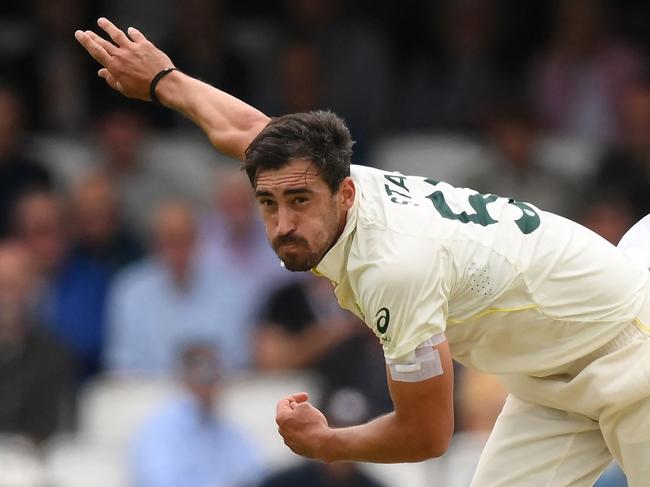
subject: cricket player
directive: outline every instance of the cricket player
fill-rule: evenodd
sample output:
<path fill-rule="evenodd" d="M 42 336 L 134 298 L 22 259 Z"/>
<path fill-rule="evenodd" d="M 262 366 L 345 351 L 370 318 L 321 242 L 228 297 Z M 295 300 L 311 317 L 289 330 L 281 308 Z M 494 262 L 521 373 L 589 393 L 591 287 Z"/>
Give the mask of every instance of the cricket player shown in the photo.
<path fill-rule="evenodd" d="M 443 455 L 453 432 L 452 358 L 479 371 L 498 375 L 511 393 L 483 453 L 472 486 L 590 486 L 614 457 L 620 463 L 633 487 L 648 486 L 650 479 L 650 273 L 606 241 L 581 226 L 525 202 L 453 187 L 441 181 L 350 165 L 352 139 L 343 121 L 330 112 L 299 113 L 271 119 L 243 102 L 174 69 L 172 61 L 133 27 L 123 32 L 104 17 L 97 22 L 112 42 L 90 31 L 76 31 L 76 38 L 102 66 L 98 73 L 113 88 L 130 97 L 156 101 L 187 116 L 199 125 L 217 149 L 239 159 L 251 180 L 270 243 L 288 270 L 313 272 L 331 281 L 341 306 L 354 312 L 375 332 L 385 351 L 387 378 L 395 411 L 360 426 L 332 429 L 323 415 L 309 403 L 307 393 L 294 394 L 278 402 L 276 419 L 285 442 L 297 454 L 325 461 L 410 462 Z"/>

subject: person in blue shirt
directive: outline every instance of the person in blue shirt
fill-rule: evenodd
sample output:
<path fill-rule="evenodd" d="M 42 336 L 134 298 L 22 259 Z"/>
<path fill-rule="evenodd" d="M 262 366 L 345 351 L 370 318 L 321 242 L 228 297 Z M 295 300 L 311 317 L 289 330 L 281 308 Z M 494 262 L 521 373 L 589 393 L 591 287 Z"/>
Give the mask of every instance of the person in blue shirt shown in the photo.
<path fill-rule="evenodd" d="M 63 203 L 57 195 L 51 192 L 38 190 L 23 195 L 17 203 L 13 217 L 13 230 L 15 238 L 26 246 L 31 255 L 40 283 L 35 305 L 37 320 L 66 346 L 78 364 L 81 378 L 86 378 L 98 371 L 100 354 L 104 338 L 104 306 L 111 273 L 102 265 L 83 256 L 72 254 L 68 221 Z"/>
<path fill-rule="evenodd" d="M 226 372 L 241 370 L 249 365 L 250 355 L 249 333 L 252 322 L 249 318 L 252 311 L 246 298 L 247 287 L 242 283 L 240 277 L 213 263 L 209 263 L 199 257 L 196 242 L 196 218 L 193 209 L 181 201 L 172 201 L 161 204 L 153 216 L 153 252 L 149 257 L 127 268 L 117 276 L 110 292 L 108 308 L 108 334 L 105 358 L 108 371 L 162 377 L 173 373 L 177 350 L 187 343 L 203 340 L 214 345 L 220 356 Z"/>
<path fill-rule="evenodd" d="M 133 487 L 242 487 L 256 485 L 266 471 L 258 448 L 238 428 L 215 415 L 220 379 L 220 365 L 213 348 L 202 345 L 188 345 L 181 353 L 181 379 L 183 392 L 162 405 L 145 423 L 133 439 L 129 454 L 129 466 Z"/>

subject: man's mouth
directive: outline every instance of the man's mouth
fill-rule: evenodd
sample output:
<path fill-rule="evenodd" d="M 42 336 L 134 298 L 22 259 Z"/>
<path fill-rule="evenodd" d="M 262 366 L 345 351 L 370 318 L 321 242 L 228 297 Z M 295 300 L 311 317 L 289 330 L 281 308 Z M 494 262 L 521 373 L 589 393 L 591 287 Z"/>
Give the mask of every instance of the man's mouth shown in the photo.
<path fill-rule="evenodd" d="M 274 247 L 276 251 L 282 248 L 303 246 L 307 243 L 302 240 L 297 239 L 295 240 L 285 241 L 281 241 L 277 243 Z"/>

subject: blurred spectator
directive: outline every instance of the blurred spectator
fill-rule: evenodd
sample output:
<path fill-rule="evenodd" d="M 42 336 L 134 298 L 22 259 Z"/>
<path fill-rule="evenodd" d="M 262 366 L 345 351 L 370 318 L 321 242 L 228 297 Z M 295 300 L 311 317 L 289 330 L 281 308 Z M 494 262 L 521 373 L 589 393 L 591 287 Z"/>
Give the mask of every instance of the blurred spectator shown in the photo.
<path fill-rule="evenodd" d="M 272 293 L 262 313 L 262 321 L 258 330 L 256 348 L 257 363 L 261 368 L 271 370 L 276 369 L 281 370 L 307 368 L 313 367 L 338 345 L 363 330 L 354 316 L 339 307 L 334 296 L 331 283 L 325 279 L 307 275 L 300 279 L 280 287 Z"/>
<path fill-rule="evenodd" d="M 130 466 L 134 487 L 237 487 L 253 485 L 261 476 L 264 468 L 258 447 L 252 443 L 233 425 L 227 423 L 215 414 L 218 409 L 220 378 L 220 365 L 213 349 L 203 345 L 195 345 L 184 348 L 181 358 L 181 381 L 184 388 L 184 393 L 165 404 L 150 418 L 135 437 L 130 454 Z"/>
<path fill-rule="evenodd" d="M 382 487 L 382 483 L 364 473 L 356 464 L 343 462 L 333 463 L 307 462 L 303 461 L 300 465 L 276 472 L 261 483 L 259 487 L 295 487 L 299 486 L 320 487 Z"/>
<path fill-rule="evenodd" d="M 106 112 L 98 121 L 98 131 L 99 145 L 102 152 L 100 156 L 101 167 L 112 181 L 117 191 L 119 201 L 129 229 L 141 240 L 145 240 L 150 217 L 155 207 L 167 199 L 179 195 L 179 182 L 164 178 L 153 164 L 149 164 L 146 143 L 147 127 L 145 119 L 135 111 L 125 108 L 115 108 Z"/>
<path fill-rule="evenodd" d="M 262 312 L 255 343 L 255 352 L 258 366 L 268 370 L 311 369 L 317 372 L 323 381 L 324 395 L 328 396 L 337 390 L 350 387 L 359 389 L 369 400 L 369 415 L 374 416 L 391 410 L 391 404 L 383 371 L 385 367 L 382 351 L 376 338 L 365 325 L 350 313 L 341 309 L 336 301 L 331 283 L 327 279 L 306 275 L 302 279 L 281 286 L 272 292 Z"/>
<path fill-rule="evenodd" d="M 278 98 L 279 104 L 278 113 L 293 113 L 314 110 L 328 106 L 325 100 L 326 90 L 326 83 L 324 77 L 324 68 L 320 54 L 315 45 L 305 41 L 295 40 L 284 47 L 280 54 L 278 64 L 279 89 Z"/>
<path fill-rule="evenodd" d="M 108 0 L 110 1 L 92 2 L 101 6 L 101 14 L 114 21 L 116 25 L 125 28 L 129 26 L 136 26 L 150 41 L 160 46 L 164 39 L 175 29 L 174 22 L 175 7 L 178 2 L 171 0 L 140 0 L 136 2 L 129 0 Z"/>
<path fill-rule="evenodd" d="M 196 221 L 194 211 L 183 202 L 166 202 L 156 210 L 153 221 L 154 247 L 152 255 L 124 270 L 114 282 L 109 303 L 109 334 L 105 358 L 109 369 L 122 372 L 164 376 L 173 373 L 176 354 L 186 343 L 204 340 L 208 343 L 214 343 L 225 369 L 230 372 L 248 365 L 250 357 L 246 289 L 235 275 L 223 272 L 218 266 L 208 264 L 196 255 Z"/>
<path fill-rule="evenodd" d="M 463 432 L 471 434 L 484 443 L 487 439 L 505 402 L 507 391 L 494 376 L 479 373 L 469 369 L 464 368 L 457 383 L 459 406 L 458 411 L 459 419 L 463 425 Z"/>
<path fill-rule="evenodd" d="M 116 108 L 105 113 L 98 120 L 97 132 L 99 145 L 102 152 L 101 159 L 101 166 L 111 179 L 118 192 L 120 202 L 124 209 L 124 214 L 128 219 L 128 223 L 134 231 L 140 230 L 142 237 L 142 230 L 146 225 L 153 206 L 165 197 L 165 187 L 148 172 L 142 163 L 144 142 L 146 134 L 146 123 L 142 116 L 131 110 L 123 108 Z"/>
<path fill-rule="evenodd" d="M 579 216 L 578 221 L 583 225 L 601 236 L 611 243 L 617 245 L 623 235 L 637 220 L 633 207 L 628 199 L 622 195 L 609 193 L 605 191 L 599 192 L 596 190 L 595 195 L 588 199 L 582 211 Z"/>
<path fill-rule="evenodd" d="M 481 453 L 505 402 L 507 392 L 495 377 L 467 369 L 463 369 L 457 380 L 458 392 L 458 421 L 463 424 L 462 432 L 455 433 L 445 456 L 430 463 L 434 470 L 430 473 L 432 478 L 436 478 L 447 487 L 464 487 L 469 485 L 476 469 Z"/>
<path fill-rule="evenodd" d="M 483 168 L 465 182 L 467 186 L 484 193 L 494 193 L 498 195 L 532 203 L 540 208 L 568 217 L 575 216 L 576 206 L 579 195 L 576 188 L 563 176 L 552 171 L 540 150 L 541 134 L 534 116 L 524 103 L 510 102 L 497 107 L 487 118 L 487 136 L 488 144 L 486 150 L 480 154 L 480 159 L 475 165 Z"/>
<path fill-rule="evenodd" d="M 112 274 L 141 257 L 142 249 L 138 243 L 122 223 L 114 187 L 110 179 L 101 173 L 97 172 L 88 175 L 80 180 L 72 192 L 71 200 L 72 205 L 71 220 L 73 224 L 74 255 L 98 262 L 107 267 Z"/>
<path fill-rule="evenodd" d="M 597 481 L 594 485 L 594 487 L 628 487 L 626 476 L 617 463 L 613 463 L 602 475 Z"/>
<path fill-rule="evenodd" d="M 175 17 L 176 23 L 169 46 L 168 54 L 178 68 L 239 98 L 246 100 L 250 97 L 248 69 L 229 39 L 228 32 L 231 27 L 224 13 L 223 0 L 185 0 L 175 3 Z"/>
<path fill-rule="evenodd" d="M 309 52 L 289 52 L 289 56 L 314 56 L 313 60 L 299 59 L 285 59 L 278 65 L 282 71 L 303 65 L 309 69 L 320 66 L 322 79 L 323 99 L 318 108 L 331 108 L 346 120 L 357 141 L 355 159 L 361 161 L 367 148 L 385 129 L 387 124 L 391 90 L 390 63 L 387 50 L 382 37 L 367 20 L 353 19 L 345 15 L 345 9 L 341 0 L 285 0 L 286 22 L 281 29 L 285 44 L 292 51 L 294 45 L 304 43 L 313 47 Z M 301 77 L 298 73 L 277 73 L 279 83 L 286 83 Z M 274 100 L 289 101 L 281 93 L 290 93 L 290 87 L 278 87 L 278 92 L 272 96 Z M 270 113 L 277 113 L 279 109 L 270 104 Z M 317 94 L 319 89 L 315 85 L 314 89 Z"/>
<path fill-rule="evenodd" d="M 200 253 L 207 261 L 216 263 L 228 275 L 235 275 L 247 286 L 246 295 L 241 297 L 249 304 L 240 304 L 251 309 L 259 307 L 261 299 L 267 295 L 269 287 L 290 278 L 291 274 L 282 267 L 278 258 L 268 244 L 249 180 L 243 172 L 233 168 L 223 168 L 218 171 L 215 181 L 215 188 L 213 196 L 214 207 L 201 219 L 199 238 Z"/>
<path fill-rule="evenodd" d="M 299 465 L 272 474 L 260 484 L 260 487 L 293 487 L 298 486 L 321 487 L 381 487 L 383 484 L 365 474 L 355 463 L 347 462 L 326 463 L 310 461 L 302 461 Z M 354 389 L 340 389 L 332 392 L 322 409 L 331 427 L 346 427 L 351 426 L 369 421 L 372 417 L 369 413 L 368 399 L 359 391 Z"/>
<path fill-rule="evenodd" d="M 70 423 L 72 382 L 72 364 L 64 347 L 35 322 L 30 309 L 35 297 L 36 275 L 32 257 L 25 246 L 12 242 L 0 242 L 0 432 L 22 434 L 39 443 Z"/>
<path fill-rule="evenodd" d="M 37 304 L 39 320 L 69 348 L 75 359 L 79 362 L 81 374 L 85 377 L 99 369 L 99 358 L 104 336 L 104 307 L 109 278 L 109 273 L 104 267 L 81 256 L 76 256 L 70 253 L 69 221 L 59 198 L 53 194 L 45 192 L 33 192 L 25 195 L 18 201 L 15 209 L 14 228 L 16 237 L 26 245 L 32 254 L 32 259 L 41 282 L 41 287 Z"/>
<path fill-rule="evenodd" d="M 21 84 L 22 93 L 29 93 L 32 87 L 27 82 L 26 86 L 22 86 L 22 82 L 26 81 L 30 75 L 32 66 L 27 62 L 33 39 L 32 15 L 31 11 L 32 5 L 20 0 L 4 0 L 0 4 L 0 78 L 13 83 Z"/>
<path fill-rule="evenodd" d="M 639 74 L 641 66 L 640 56 L 630 47 L 612 37 L 607 25 L 608 15 L 602 0 L 567 0 L 558 2 L 555 17 L 555 32 L 533 67 L 531 81 L 533 98 L 537 103 L 537 110 L 546 126 L 553 131 L 568 135 L 589 138 L 596 140 L 613 140 L 619 132 L 616 125 L 616 106 L 619 95 L 625 86 Z"/>
<path fill-rule="evenodd" d="M 26 93 L 38 103 L 33 108 L 37 125 L 48 130 L 72 132 L 81 130 L 88 121 L 91 105 L 91 81 L 95 78 L 94 62 L 80 50 L 71 33 L 87 24 L 86 18 L 93 15 L 90 11 L 92 3 L 79 0 L 61 0 L 54 2 L 46 0 L 36 0 L 33 11 L 36 16 L 36 33 L 31 63 L 37 85 L 35 92 Z M 99 96 L 106 96 L 100 91 Z"/>
<path fill-rule="evenodd" d="M 485 105 L 498 89 L 502 89 L 494 58 L 495 36 L 497 30 L 498 12 L 496 1 L 490 0 L 448 0 L 441 3 L 430 2 L 425 48 L 406 69 L 404 80 L 403 98 L 398 108 L 399 128 L 431 128 L 449 130 L 476 129 L 485 109 Z"/>
<path fill-rule="evenodd" d="M 619 144 L 611 146 L 603 156 L 594 186 L 594 191 L 605 191 L 617 194 L 631 201 L 637 220 L 650 212 L 650 81 L 646 80 L 629 85 L 622 94 L 619 113 L 620 119 L 620 125 L 622 130 Z"/>
<path fill-rule="evenodd" d="M 49 172 L 40 164 L 30 159 L 23 154 L 23 112 L 20 100 L 12 90 L 5 86 L 0 85 L 0 238 L 8 234 L 10 215 L 16 200 L 25 192 L 36 189 L 50 189 L 52 185 L 52 178 Z"/>

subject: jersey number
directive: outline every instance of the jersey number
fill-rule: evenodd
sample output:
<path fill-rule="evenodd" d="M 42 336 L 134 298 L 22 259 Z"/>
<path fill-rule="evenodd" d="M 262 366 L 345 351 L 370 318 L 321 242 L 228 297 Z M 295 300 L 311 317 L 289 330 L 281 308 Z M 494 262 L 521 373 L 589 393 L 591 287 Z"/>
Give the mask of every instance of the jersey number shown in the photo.
<path fill-rule="evenodd" d="M 475 194 L 468 196 L 468 202 L 475 213 L 469 213 L 465 211 L 455 213 L 448 205 L 442 192 L 438 190 L 425 197 L 430 200 L 434 207 L 443 218 L 459 221 L 463 223 L 474 223 L 482 226 L 486 226 L 499 222 L 492 218 L 487 210 L 487 205 L 492 202 L 497 200 L 499 197 L 495 195 Z M 523 234 L 530 234 L 540 226 L 540 218 L 537 212 L 528 204 L 510 199 L 507 203 L 522 209 L 522 216 L 514 222 Z M 424 181 L 435 186 L 440 182 L 428 178 Z"/>
<path fill-rule="evenodd" d="M 487 210 L 487 205 L 500 197 L 492 194 L 473 194 L 468 197 L 468 202 L 474 213 L 463 211 L 456 213 L 451 209 L 445 199 L 443 191 L 437 190 L 425 197 L 430 200 L 434 207 L 443 218 L 459 221 L 463 223 L 474 223 L 482 226 L 486 226 L 499 222 L 492 218 Z M 396 204 L 405 205 L 420 206 L 413 199 L 406 184 L 407 177 L 399 174 L 384 175 L 386 180 L 398 189 L 391 188 L 389 184 L 385 184 L 385 190 L 391 201 Z M 514 222 L 523 234 L 530 234 L 540 226 L 540 218 L 537 212 L 529 205 L 509 198 L 508 203 L 521 209 L 523 215 Z M 427 178 L 423 181 L 433 186 L 437 186 L 439 181 Z"/>

